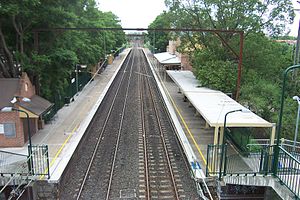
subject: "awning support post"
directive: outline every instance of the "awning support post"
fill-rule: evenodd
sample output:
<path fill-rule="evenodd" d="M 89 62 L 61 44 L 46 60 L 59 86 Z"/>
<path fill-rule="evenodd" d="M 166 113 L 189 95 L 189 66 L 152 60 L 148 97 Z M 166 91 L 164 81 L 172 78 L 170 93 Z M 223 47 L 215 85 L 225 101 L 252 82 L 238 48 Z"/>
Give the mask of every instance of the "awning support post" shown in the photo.
<path fill-rule="evenodd" d="M 223 141 L 224 133 L 224 127 L 220 127 L 220 136 L 219 143 L 220 145 L 223 144 L 223 143 L 224 139 Z"/>
<path fill-rule="evenodd" d="M 270 145 L 274 145 L 275 141 L 276 126 L 276 125 L 274 122 L 272 125 L 272 130 L 270 140 Z"/>

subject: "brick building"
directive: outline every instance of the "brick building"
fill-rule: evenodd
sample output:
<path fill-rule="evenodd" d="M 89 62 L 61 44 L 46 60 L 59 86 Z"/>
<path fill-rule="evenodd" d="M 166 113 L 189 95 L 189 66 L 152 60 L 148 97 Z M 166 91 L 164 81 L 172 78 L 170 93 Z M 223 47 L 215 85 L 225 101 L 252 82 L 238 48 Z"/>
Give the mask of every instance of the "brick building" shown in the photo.
<path fill-rule="evenodd" d="M 19 78 L 0 78 L 0 110 L 5 107 L 13 107 L 20 110 L 27 112 L 29 116 L 30 132 L 32 137 L 39 129 L 43 128 L 43 117 L 49 110 L 53 106 L 50 102 L 43 98 L 35 94 L 35 88 L 30 81 L 26 73 L 22 73 L 22 76 Z M 0 112 L 0 147 L 22 147 L 28 140 L 28 126 L 26 114 L 22 112 L 17 111 L 5 112 Z M 31 102 L 26 102 L 22 101 L 23 97 L 29 98 Z"/>
<path fill-rule="evenodd" d="M 183 70 L 187 70 L 192 71 L 192 65 L 191 67 L 189 56 L 187 54 L 183 54 L 176 51 L 177 47 L 179 47 L 181 42 L 179 38 L 176 41 L 172 40 L 169 41 L 169 45 L 167 47 L 167 52 L 169 52 L 169 53 L 177 56 L 181 62 L 181 69 Z"/>

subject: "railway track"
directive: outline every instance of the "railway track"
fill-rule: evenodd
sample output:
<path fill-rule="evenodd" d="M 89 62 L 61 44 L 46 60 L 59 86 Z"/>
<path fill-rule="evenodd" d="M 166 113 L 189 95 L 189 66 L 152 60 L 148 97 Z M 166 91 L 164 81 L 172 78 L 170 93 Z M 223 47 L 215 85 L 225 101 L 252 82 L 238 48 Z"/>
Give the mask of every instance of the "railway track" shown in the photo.
<path fill-rule="evenodd" d="M 61 195 L 62 199 L 139 199 L 198 199 L 197 192 L 192 180 L 189 177 L 189 169 L 175 135 L 170 121 L 167 114 L 151 71 L 143 53 L 141 49 L 133 48 L 125 61 L 108 93 L 96 114 L 85 135 L 86 138 L 81 142 L 76 154 L 72 160 L 75 166 L 69 170 L 69 175 Z"/>
<path fill-rule="evenodd" d="M 148 70 L 149 68 L 146 64 L 145 58 L 141 55 L 140 60 L 140 69 L 139 84 L 141 112 L 141 127 L 140 132 L 142 144 L 140 147 L 139 151 L 141 155 L 140 173 L 142 176 L 141 185 L 145 184 L 145 196 L 141 190 L 140 198 L 149 199 L 155 198 L 158 199 L 179 199 L 179 185 L 176 183 L 181 181 L 175 179 L 179 176 L 175 174 L 179 171 L 174 171 L 171 160 L 174 156 L 168 146 L 170 147 L 169 141 L 165 137 L 166 131 L 163 121 L 159 112 L 159 100 L 155 90 L 155 86 L 153 84 L 153 78 Z M 153 113 L 152 115 L 148 115 L 147 113 Z"/>
<path fill-rule="evenodd" d="M 122 132 L 125 113 L 126 108 L 127 104 L 130 81 L 132 74 L 132 70 L 134 62 L 134 57 L 135 51 L 130 56 L 129 60 L 126 64 L 121 80 L 118 85 L 117 90 L 111 103 L 110 109 L 106 117 L 105 122 L 99 135 L 102 140 L 99 139 L 97 143 L 94 148 L 93 153 L 84 177 L 77 195 L 77 200 L 82 199 L 88 199 L 96 197 L 95 194 L 91 194 L 89 188 L 93 188 L 93 184 L 101 182 L 99 180 L 99 174 L 104 174 L 102 169 L 98 169 L 99 163 L 103 162 L 106 157 L 105 162 L 107 163 L 104 177 L 101 178 L 106 185 L 100 184 L 103 191 L 96 195 L 98 199 L 100 195 L 102 199 L 109 199 L 109 198 L 115 166 L 115 163 L 119 147 L 121 134 Z M 114 124 L 114 129 L 117 128 L 116 130 L 112 132 L 108 131 L 107 127 L 112 124 Z M 110 148 L 107 148 L 105 144 L 104 138 L 110 139 Z M 114 110 L 119 110 L 119 113 L 112 111 Z M 89 189 L 84 189 L 87 187 Z M 113 133 L 115 134 L 108 134 Z"/>

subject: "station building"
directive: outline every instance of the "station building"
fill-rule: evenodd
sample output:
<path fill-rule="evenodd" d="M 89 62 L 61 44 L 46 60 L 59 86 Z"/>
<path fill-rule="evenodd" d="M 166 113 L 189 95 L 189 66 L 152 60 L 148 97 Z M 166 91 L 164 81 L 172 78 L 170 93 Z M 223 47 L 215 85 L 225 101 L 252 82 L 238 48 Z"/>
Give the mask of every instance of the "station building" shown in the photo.
<path fill-rule="evenodd" d="M 37 95 L 36 96 L 35 88 L 26 73 L 22 73 L 21 78 L 0 78 L 0 110 L 1 110 L 5 107 L 12 107 L 22 111 L 14 111 L 6 112 L 0 111 L 0 143 L 0 147 L 22 147 L 29 140 L 28 125 L 29 125 L 31 136 L 33 136 L 38 130 L 43 128 L 44 124 L 43 116 L 49 111 L 53 104 L 47 100 Z M 24 98 L 30 99 L 27 102 L 23 101 Z M 29 118 L 27 120 L 27 116 L 24 112 L 28 114 Z"/>

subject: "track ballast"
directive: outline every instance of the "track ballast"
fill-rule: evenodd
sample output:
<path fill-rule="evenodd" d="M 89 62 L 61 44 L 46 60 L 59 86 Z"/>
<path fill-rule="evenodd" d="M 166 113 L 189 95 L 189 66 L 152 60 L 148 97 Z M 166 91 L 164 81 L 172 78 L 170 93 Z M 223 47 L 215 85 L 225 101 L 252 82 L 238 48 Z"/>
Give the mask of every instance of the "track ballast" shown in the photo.
<path fill-rule="evenodd" d="M 61 199 L 173 199 L 198 199 L 196 188 L 189 174 L 189 168 L 178 141 L 153 76 L 142 49 L 133 48 L 129 54 L 96 113 L 77 150 L 71 161 L 73 169 L 68 169 L 68 179 L 62 187 Z"/>

